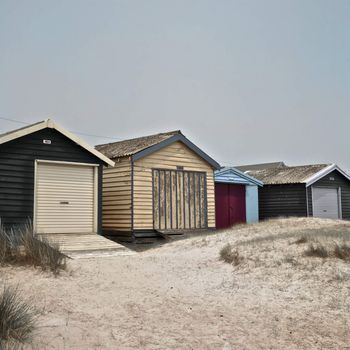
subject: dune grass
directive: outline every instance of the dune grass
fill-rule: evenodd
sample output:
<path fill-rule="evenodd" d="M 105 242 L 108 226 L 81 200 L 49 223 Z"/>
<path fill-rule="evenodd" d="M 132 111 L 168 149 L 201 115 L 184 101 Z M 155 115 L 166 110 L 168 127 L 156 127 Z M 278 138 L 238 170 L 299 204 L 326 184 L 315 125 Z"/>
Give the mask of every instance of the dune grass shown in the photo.
<path fill-rule="evenodd" d="M 266 265 L 275 266 L 279 266 L 283 262 L 288 263 L 293 262 L 294 266 L 308 265 L 308 261 L 304 258 L 321 258 L 320 263 L 326 259 L 334 259 L 350 262 L 350 223 L 345 221 L 335 220 L 323 220 L 312 218 L 289 218 L 287 219 L 277 219 L 243 227 L 234 227 L 226 232 L 226 237 L 232 234 L 232 241 L 226 244 L 219 252 L 219 259 L 236 266 L 244 262 L 255 262 L 256 266 Z"/>
<path fill-rule="evenodd" d="M 23 344 L 29 341 L 35 328 L 36 319 L 39 314 L 29 301 L 24 300 L 19 292 L 18 288 L 14 288 L 5 286 L 0 294 L 0 349 L 9 349 L 22 348 L 21 344 Z"/>
<path fill-rule="evenodd" d="M 239 254 L 238 250 L 233 248 L 234 247 L 230 244 L 226 244 L 220 251 L 220 259 L 225 262 L 231 264 L 235 265 L 235 266 L 239 265 L 242 259 L 242 258 Z"/>
<path fill-rule="evenodd" d="M 58 275 L 60 271 L 65 269 L 67 256 L 60 251 L 60 247 L 44 238 L 34 235 L 31 223 L 29 222 L 16 228 L 6 229 L 1 225 L 0 228 L 0 264 L 25 265 L 29 265 L 43 268 L 41 269 L 51 271 L 54 275 Z"/>

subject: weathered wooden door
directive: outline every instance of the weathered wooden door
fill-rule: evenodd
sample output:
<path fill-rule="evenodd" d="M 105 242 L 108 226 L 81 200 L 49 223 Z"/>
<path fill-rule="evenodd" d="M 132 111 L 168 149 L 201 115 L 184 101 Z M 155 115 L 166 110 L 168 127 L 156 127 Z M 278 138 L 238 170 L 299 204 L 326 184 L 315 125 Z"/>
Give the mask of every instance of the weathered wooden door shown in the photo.
<path fill-rule="evenodd" d="M 215 183 L 215 190 L 216 224 L 216 228 L 227 228 L 233 226 L 234 224 L 246 222 L 246 214 L 245 191 L 245 185 L 231 184 L 219 183 Z"/>
<path fill-rule="evenodd" d="M 198 229 L 207 228 L 207 201 L 206 178 L 206 173 L 178 170 L 167 170 L 153 169 L 153 225 L 155 230 L 170 230 L 193 229 Z"/>

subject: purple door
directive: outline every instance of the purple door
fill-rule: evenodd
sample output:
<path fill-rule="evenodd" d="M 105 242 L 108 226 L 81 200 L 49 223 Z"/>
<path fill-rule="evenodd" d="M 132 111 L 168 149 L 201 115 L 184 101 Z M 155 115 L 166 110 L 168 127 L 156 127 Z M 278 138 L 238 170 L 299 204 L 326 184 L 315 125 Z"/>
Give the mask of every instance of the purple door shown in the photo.
<path fill-rule="evenodd" d="M 245 186 L 243 185 L 216 183 L 215 186 L 216 217 L 216 226 L 218 229 L 222 228 L 226 228 L 238 223 L 242 223 L 246 222 L 246 216 L 245 193 Z"/>

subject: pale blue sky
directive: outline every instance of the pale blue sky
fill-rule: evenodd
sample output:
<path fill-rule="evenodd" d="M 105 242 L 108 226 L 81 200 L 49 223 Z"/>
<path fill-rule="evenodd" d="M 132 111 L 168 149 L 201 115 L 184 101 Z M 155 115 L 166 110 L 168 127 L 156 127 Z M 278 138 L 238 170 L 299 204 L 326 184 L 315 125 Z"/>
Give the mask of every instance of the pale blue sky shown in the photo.
<path fill-rule="evenodd" d="M 223 164 L 237 164 L 283 160 L 290 164 L 334 162 L 350 170 L 350 0 L 281 0 L 145 1 L 96 0 L 38 1 L 0 0 L 0 117 L 32 122 L 51 117 L 70 130 L 121 138 L 126 138 L 175 129 L 179 129 L 206 152 Z M 0 133 L 22 125 L 0 120 Z M 84 137 L 91 144 L 110 142 L 108 139 Z"/>

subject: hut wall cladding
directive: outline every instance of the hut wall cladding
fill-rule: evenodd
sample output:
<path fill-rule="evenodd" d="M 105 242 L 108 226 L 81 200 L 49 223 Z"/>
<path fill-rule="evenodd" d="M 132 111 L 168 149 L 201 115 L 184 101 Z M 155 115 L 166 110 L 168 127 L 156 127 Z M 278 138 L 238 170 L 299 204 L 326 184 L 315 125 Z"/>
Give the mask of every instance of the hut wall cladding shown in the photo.
<path fill-rule="evenodd" d="M 133 177 L 134 181 L 133 186 L 133 230 L 153 229 L 153 203 L 152 194 L 153 190 L 152 185 L 153 182 L 152 169 L 169 169 L 176 170 L 178 166 L 183 166 L 183 170 L 187 171 L 202 172 L 206 172 L 207 192 L 207 219 L 209 228 L 215 228 L 215 204 L 214 181 L 214 171 L 210 165 L 181 142 L 176 142 L 143 158 L 134 162 L 134 166 Z"/>
<path fill-rule="evenodd" d="M 265 185 L 259 189 L 259 213 L 260 221 L 269 218 L 283 216 L 307 216 L 306 193 L 305 184 L 285 184 L 283 185 Z"/>
<path fill-rule="evenodd" d="M 34 187 L 34 167 L 35 159 L 61 161 L 100 164 L 99 170 L 98 199 L 100 204 L 102 200 L 102 161 L 54 129 L 47 128 L 0 145 L 0 217 L 3 225 L 8 226 L 22 224 L 33 217 Z M 98 232 L 101 232 L 102 217 L 99 212 L 98 219 Z M 44 144 L 42 140 L 51 140 L 51 144 Z"/>
<path fill-rule="evenodd" d="M 311 216 L 313 215 L 312 196 L 311 187 L 337 188 L 341 187 L 341 200 L 342 218 L 350 221 L 350 181 L 345 178 L 342 174 L 335 170 L 324 177 L 307 188 L 308 198 L 308 208 L 309 212 L 308 215 Z M 335 180 L 331 180 L 332 177 Z"/>
<path fill-rule="evenodd" d="M 104 168 L 103 181 L 103 230 L 107 232 L 110 231 L 123 231 L 130 232 L 132 229 L 132 184 L 131 186 L 132 179 L 131 160 L 128 156 L 124 158 L 115 159 L 115 167 Z"/>

